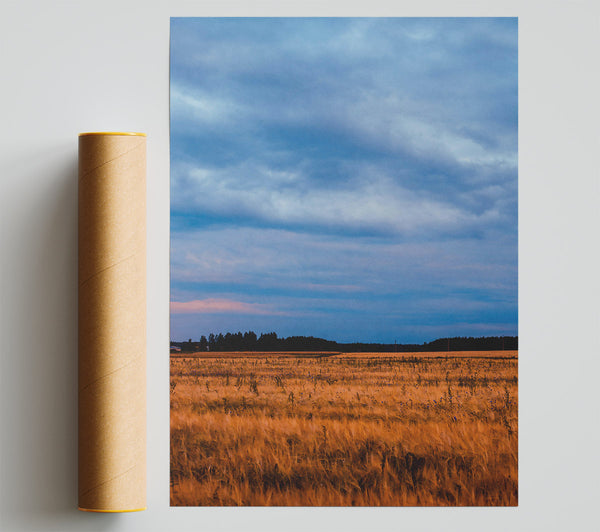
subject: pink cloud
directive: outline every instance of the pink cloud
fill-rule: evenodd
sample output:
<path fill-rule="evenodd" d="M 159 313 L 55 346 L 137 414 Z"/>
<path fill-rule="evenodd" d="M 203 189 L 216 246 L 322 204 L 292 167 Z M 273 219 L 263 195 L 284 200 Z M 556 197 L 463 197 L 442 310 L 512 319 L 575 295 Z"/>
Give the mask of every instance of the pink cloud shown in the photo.
<path fill-rule="evenodd" d="M 274 311 L 263 305 L 243 302 L 225 299 L 206 299 L 202 300 L 196 300 L 184 302 L 176 302 L 174 301 L 170 303 L 170 310 L 172 314 L 207 313 L 236 313 L 262 315 L 268 315 L 281 314 L 278 312 Z"/>

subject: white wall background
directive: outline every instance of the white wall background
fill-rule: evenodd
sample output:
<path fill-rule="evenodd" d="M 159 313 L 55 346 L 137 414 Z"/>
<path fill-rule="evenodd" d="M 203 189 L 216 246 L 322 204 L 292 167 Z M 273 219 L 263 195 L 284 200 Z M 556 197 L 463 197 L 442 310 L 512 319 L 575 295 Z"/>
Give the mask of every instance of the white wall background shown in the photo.
<path fill-rule="evenodd" d="M 1 217 L 0 328 L 0 529 L 4 531 L 37 530 L 77 531 L 100 530 L 156 531 L 173 530 L 313 530 L 578 531 L 598 529 L 600 414 L 597 388 L 600 368 L 599 262 L 599 123 L 600 7 L 594 0 L 381 2 L 333 1 L 172 2 L 130 1 L 61 2 L 1 0 L 0 9 L 0 211 Z M 168 384 L 169 214 L 169 145 L 168 84 L 169 16 L 216 15 L 343 15 L 520 16 L 520 504 L 518 508 L 397 508 L 377 509 L 301 508 L 169 508 L 169 388 Z M 76 419 L 77 133 L 95 130 L 128 130 L 148 132 L 148 511 L 119 515 L 77 512 Z"/>

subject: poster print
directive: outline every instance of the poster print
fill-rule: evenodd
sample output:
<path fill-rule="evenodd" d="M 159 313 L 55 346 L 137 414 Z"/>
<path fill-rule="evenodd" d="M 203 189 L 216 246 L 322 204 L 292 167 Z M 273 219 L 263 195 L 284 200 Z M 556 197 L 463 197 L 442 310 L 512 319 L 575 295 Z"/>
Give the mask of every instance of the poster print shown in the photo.
<path fill-rule="evenodd" d="M 335 506 L 509 506 L 518 502 L 517 118 L 517 20 L 512 18 L 383 18 L 347 19 L 175 18 L 171 20 L 171 238 L 170 461 L 172 506 L 238 505 Z"/>

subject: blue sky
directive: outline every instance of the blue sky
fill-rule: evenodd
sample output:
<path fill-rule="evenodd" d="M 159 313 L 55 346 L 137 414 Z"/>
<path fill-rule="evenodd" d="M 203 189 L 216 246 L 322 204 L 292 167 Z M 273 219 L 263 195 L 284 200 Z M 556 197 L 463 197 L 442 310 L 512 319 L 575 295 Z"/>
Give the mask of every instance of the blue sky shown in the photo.
<path fill-rule="evenodd" d="M 171 339 L 180 340 L 229 331 L 277 332 L 279 336 L 310 335 L 340 341 L 419 343 L 443 336 L 517 335 L 517 203 L 518 175 L 517 18 L 430 19 L 266 19 L 172 18 L 171 23 Z"/>

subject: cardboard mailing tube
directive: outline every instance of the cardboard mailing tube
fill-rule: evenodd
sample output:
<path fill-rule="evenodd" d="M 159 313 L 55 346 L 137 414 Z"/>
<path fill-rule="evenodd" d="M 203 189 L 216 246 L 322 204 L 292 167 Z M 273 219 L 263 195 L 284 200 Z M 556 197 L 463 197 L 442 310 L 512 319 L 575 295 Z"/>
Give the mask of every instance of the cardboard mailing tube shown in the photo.
<path fill-rule="evenodd" d="M 146 166 L 146 135 L 139 133 L 84 133 L 79 136 L 79 288 L 78 292 L 79 308 L 79 474 L 78 505 L 80 510 L 102 512 L 122 512 L 143 510 L 146 506 Z"/>

